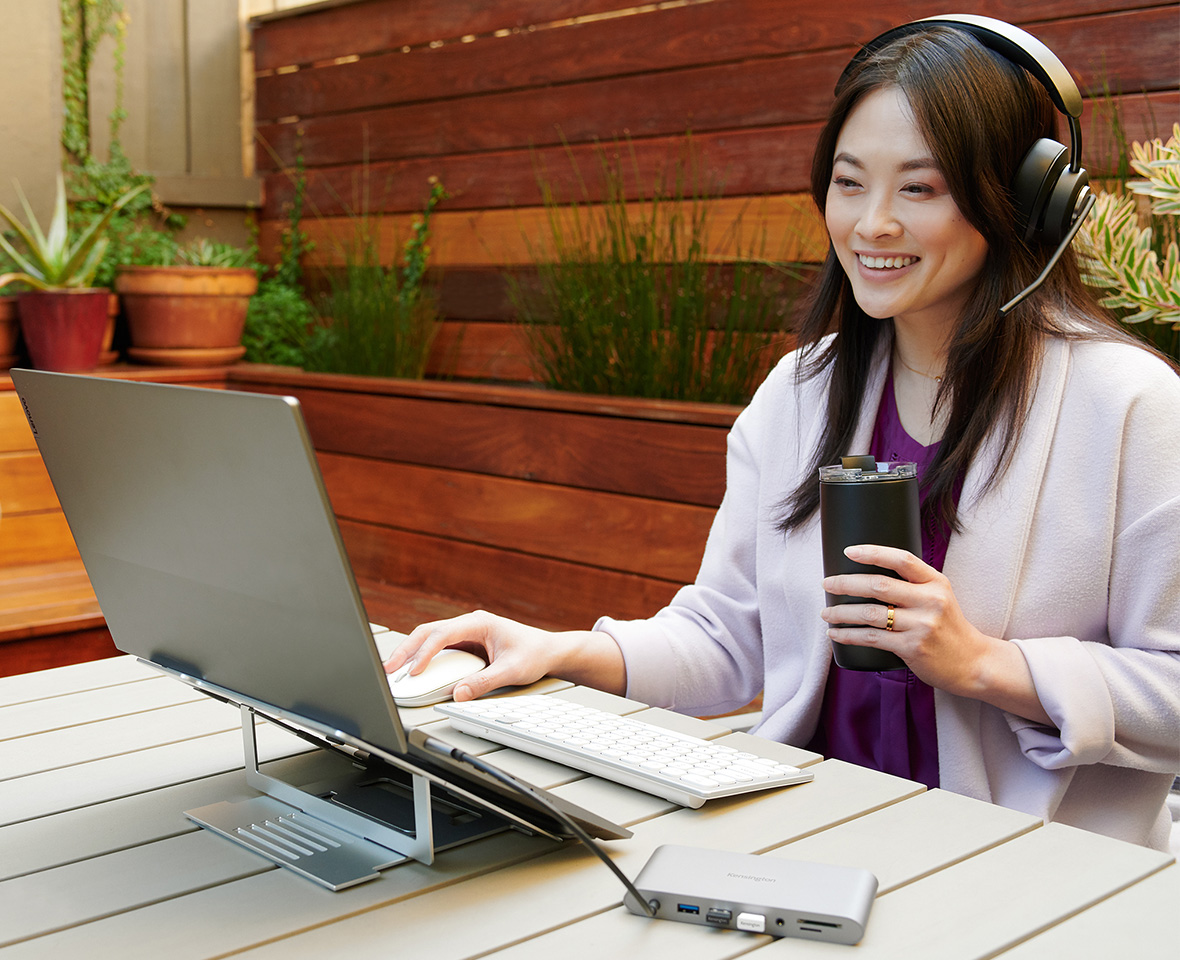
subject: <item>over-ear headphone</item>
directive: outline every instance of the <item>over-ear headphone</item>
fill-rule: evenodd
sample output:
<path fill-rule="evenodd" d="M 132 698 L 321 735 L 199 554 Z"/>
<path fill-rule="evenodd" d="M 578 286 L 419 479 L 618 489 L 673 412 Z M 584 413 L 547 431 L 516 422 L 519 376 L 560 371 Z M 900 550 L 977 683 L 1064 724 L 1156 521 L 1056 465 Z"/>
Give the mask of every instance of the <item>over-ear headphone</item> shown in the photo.
<path fill-rule="evenodd" d="M 882 47 L 899 38 L 941 25 L 968 33 L 985 46 L 1028 71 L 1044 87 L 1057 109 L 1066 117 L 1070 132 L 1070 149 L 1047 137 L 1034 142 L 1015 173 L 1012 188 L 1025 241 L 1058 245 L 1039 277 L 1000 309 L 1005 314 L 1041 284 L 1081 226 L 1095 202 L 1089 187 L 1089 175 L 1081 165 L 1082 139 L 1080 125 L 1082 98 L 1077 85 L 1061 61 L 1045 44 L 1022 29 L 993 18 L 959 13 L 927 18 L 901 25 L 870 40 L 852 59 L 837 82 L 837 92 L 857 66 Z"/>

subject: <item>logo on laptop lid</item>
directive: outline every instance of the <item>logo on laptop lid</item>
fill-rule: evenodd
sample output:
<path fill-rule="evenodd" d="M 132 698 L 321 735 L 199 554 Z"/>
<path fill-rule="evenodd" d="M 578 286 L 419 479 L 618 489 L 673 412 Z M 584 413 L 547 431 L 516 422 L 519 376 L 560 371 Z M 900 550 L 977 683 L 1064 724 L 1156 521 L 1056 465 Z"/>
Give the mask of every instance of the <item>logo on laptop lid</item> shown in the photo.
<path fill-rule="evenodd" d="M 38 436 L 38 432 L 26 399 L 21 396 L 21 401 L 23 409 L 31 430 L 34 437 Z"/>

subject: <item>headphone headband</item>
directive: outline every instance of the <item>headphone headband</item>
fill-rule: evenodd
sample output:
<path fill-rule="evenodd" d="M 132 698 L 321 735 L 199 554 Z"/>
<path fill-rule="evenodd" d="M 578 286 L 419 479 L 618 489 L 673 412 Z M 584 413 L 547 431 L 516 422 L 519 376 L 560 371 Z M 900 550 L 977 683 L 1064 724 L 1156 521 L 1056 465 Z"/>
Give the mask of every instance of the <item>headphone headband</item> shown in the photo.
<path fill-rule="evenodd" d="M 853 57 L 842 73 L 836 85 L 838 92 L 852 71 L 874 53 L 896 39 L 923 31 L 932 26 L 945 26 L 968 33 L 985 46 L 1030 72 L 1042 85 L 1059 111 L 1066 116 L 1070 132 L 1070 152 L 1069 171 L 1076 174 L 1081 168 L 1082 135 L 1079 121 L 1083 107 L 1082 97 L 1076 83 L 1063 63 L 1044 43 L 1021 28 L 994 18 L 968 14 L 950 14 L 926 18 L 900 25 L 881 34 L 864 45 Z"/>

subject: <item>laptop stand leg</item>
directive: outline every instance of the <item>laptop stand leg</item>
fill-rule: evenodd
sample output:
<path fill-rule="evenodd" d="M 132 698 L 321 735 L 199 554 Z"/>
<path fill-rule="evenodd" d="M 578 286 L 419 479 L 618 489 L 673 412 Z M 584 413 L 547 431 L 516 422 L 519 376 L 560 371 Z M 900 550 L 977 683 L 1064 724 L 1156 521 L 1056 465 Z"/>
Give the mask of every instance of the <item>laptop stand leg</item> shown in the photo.
<path fill-rule="evenodd" d="M 429 864 L 433 862 L 434 852 L 430 783 L 422 776 L 413 775 L 414 822 L 405 834 L 264 773 L 259 768 L 254 711 L 243 705 L 241 709 L 246 782 L 265 796 L 237 802 L 223 802 L 185 812 L 196 823 L 334 891 L 378 876 L 380 870 L 410 858 Z"/>

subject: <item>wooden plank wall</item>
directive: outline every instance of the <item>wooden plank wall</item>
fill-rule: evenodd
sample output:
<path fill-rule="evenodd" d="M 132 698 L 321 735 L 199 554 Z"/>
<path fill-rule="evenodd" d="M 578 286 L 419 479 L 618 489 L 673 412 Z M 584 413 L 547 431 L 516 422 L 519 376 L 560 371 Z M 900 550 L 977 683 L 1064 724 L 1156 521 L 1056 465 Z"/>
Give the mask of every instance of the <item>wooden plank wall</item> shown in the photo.
<path fill-rule="evenodd" d="M 231 371 L 231 386 L 298 396 L 357 579 L 404 591 L 413 601 L 436 596 L 456 612 L 476 606 L 554 628 L 588 627 L 604 612 L 624 618 L 650 616 L 668 602 L 681 585 L 694 580 L 712 519 L 723 494 L 726 437 L 739 408 L 709 404 L 669 404 L 632 398 L 598 399 L 481 384 L 438 384 L 314 374 L 290 376 L 289 372 L 245 365 Z M 394 629 L 408 629 L 429 616 L 406 623 L 386 617 Z"/>
<path fill-rule="evenodd" d="M 450 319 L 434 361 L 460 375 L 528 379 L 499 268 L 526 264 L 545 236 L 537 170 L 564 196 L 574 195 L 579 174 L 595 197 L 596 145 L 630 144 L 639 183 L 649 183 L 663 166 L 682 153 L 688 131 L 699 156 L 724 182 L 718 218 L 761 217 L 775 256 L 819 259 L 825 246 L 805 191 L 814 140 L 839 73 L 858 44 L 897 23 L 945 12 L 944 2 L 895 0 L 862 8 L 784 0 L 684 0 L 640 5 L 630 0 L 365 0 L 254 23 L 258 165 L 264 180 L 263 251 L 272 251 L 293 191 L 288 169 L 300 152 L 307 166 L 309 210 L 305 226 L 317 244 L 310 265 L 339 262 L 338 243 L 367 183 L 368 209 L 386 214 L 382 233 L 389 258 L 426 194 L 428 177 L 439 176 L 452 195 L 435 216 L 434 261 L 443 272 L 443 312 Z M 1180 4 L 1135 0 L 980 0 L 958 4 L 956 9 L 1014 21 L 1045 41 L 1070 67 L 1086 95 L 1086 166 L 1098 175 L 1110 168 L 1109 89 L 1132 139 L 1166 131 L 1180 112 Z"/>

